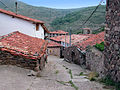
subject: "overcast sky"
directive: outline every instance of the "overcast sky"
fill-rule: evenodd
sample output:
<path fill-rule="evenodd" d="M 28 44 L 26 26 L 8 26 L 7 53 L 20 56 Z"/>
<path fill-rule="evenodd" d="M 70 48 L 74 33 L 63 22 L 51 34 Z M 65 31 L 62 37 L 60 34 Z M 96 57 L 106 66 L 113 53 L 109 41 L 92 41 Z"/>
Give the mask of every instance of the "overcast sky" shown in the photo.
<path fill-rule="evenodd" d="M 91 6 L 95 6 L 99 4 L 100 0 L 19 0 L 21 1 L 31 5 L 38 6 L 42 6 L 47 7 L 60 9 L 64 9 L 77 8 Z M 105 2 L 106 0 L 103 1 Z"/>

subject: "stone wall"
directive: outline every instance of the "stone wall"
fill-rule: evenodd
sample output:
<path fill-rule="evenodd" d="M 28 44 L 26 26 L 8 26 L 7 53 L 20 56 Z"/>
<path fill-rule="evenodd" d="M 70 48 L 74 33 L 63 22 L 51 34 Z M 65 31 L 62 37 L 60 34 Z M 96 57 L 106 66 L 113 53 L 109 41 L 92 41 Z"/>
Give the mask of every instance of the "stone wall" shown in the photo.
<path fill-rule="evenodd" d="M 16 66 L 28 69 L 31 69 L 36 71 L 41 70 L 43 69 L 45 62 L 45 61 L 44 57 L 41 57 L 41 59 L 34 60 L 30 59 L 27 59 L 21 56 L 17 56 L 13 55 L 8 52 L 4 51 L 0 51 L 0 65 L 16 65 Z"/>
<path fill-rule="evenodd" d="M 74 46 L 73 46 L 66 48 L 64 51 L 64 59 L 69 62 L 75 62 L 73 63 L 77 64 L 81 66 L 84 66 L 85 68 L 90 70 L 94 72 L 96 72 L 101 76 L 99 77 L 103 77 L 104 69 L 104 56 L 103 52 L 100 51 L 94 47 L 90 47 L 85 50 L 87 51 L 82 52 L 84 51 L 80 51 L 80 49 Z"/>
<path fill-rule="evenodd" d="M 60 47 L 49 47 L 48 46 L 47 51 L 49 55 L 54 55 L 60 57 Z"/>
<path fill-rule="evenodd" d="M 120 82 L 120 0 L 107 0 L 106 19 L 106 25 L 107 23 L 105 33 L 106 33 L 105 38 L 105 49 L 104 53 L 105 57 L 105 63 L 104 61 L 105 67 L 105 74 L 106 76 L 110 76 L 113 80 L 118 82 L 119 80 Z"/>
<path fill-rule="evenodd" d="M 86 60 L 85 62 L 85 56 L 80 50 L 80 49 L 75 46 L 71 46 L 71 47 L 66 48 L 63 53 L 64 55 L 64 59 L 69 62 L 74 62 L 76 64 L 81 65 L 85 65 Z"/>
<path fill-rule="evenodd" d="M 104 56 L 103 52 L 100 51 L 93 47 L 93 48 L 88 49 L 86 53 L 86 68 L 92 71 L 96 72 L 101 76 L 103 76 L 104 68 Z"/>

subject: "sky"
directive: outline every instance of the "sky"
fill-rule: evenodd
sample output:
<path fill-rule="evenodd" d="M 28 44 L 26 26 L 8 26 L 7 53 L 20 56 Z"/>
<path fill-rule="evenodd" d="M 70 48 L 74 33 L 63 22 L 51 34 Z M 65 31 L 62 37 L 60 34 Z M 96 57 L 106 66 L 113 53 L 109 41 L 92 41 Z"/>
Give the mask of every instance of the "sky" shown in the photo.
<path fill-rule="evenodd" d="M 63 9 L 79 8 L 83 7 L 94 6 L 98 5 L 100 1 L 101 0 L 18 0 L 34 6 L 40 6 L 52 8 Z M 103 1 L 105 2 L 106 0 Z"/>

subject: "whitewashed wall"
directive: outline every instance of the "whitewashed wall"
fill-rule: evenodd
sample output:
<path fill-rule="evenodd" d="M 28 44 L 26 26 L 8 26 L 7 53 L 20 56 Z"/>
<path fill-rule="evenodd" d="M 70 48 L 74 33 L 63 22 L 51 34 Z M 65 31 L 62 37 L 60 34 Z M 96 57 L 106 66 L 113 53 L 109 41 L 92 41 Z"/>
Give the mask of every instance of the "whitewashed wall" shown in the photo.
<path fill-rule="evenodd" d="M 61 42 L 61 44 L 64 48 L 65 46 L 68 47 L 71 45 L 69 43 Z"/>
<path fill-rule="evenodd" d="M 31 22 L 21 19 L 14 17 L 16 18 L 11 18 L 13 17 L 5 14 L 0 13 L 0 36 L 8 34 L 15 31 L 20 31 L 20 32 L 31 36 L 36 37 L 43 39 L 44 39 L 44 30 L 41 26 L 40 24 L 39 28 L 39 31 L 36 31 L 36 25 L 32 23 L 34 22 Z"/>

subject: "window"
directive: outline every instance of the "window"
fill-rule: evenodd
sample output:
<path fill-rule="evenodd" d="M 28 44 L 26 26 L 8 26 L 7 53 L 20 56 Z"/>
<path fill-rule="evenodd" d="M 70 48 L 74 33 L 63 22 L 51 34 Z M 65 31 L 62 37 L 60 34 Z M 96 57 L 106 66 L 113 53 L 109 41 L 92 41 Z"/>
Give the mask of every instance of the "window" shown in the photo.
<path fill-rule="evenodd" d="M 37 22 L 36 27 L 36 31 L 39 31 L 39 24 Z"/>
<path fill-rule="evenodd" d="M 87 34 L 90 34 L 90 30 L 87 30 Z"/>

